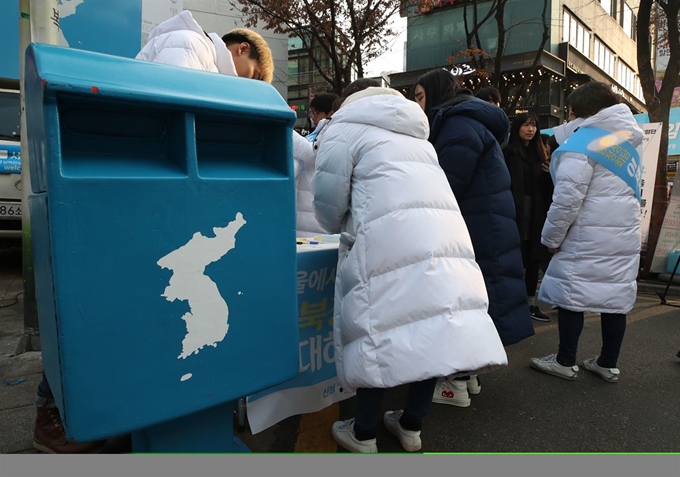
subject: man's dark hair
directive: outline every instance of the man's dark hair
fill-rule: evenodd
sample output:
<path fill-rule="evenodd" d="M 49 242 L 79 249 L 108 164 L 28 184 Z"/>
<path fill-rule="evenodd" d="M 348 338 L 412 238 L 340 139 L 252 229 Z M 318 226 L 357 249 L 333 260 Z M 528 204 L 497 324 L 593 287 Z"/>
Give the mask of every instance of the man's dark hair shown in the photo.
<path fill-rule="evenodd" d="M 340 97 L 335 101 L 334 106 L 334 110 L 336 111 L 340 108 L 342 104 L 347 98 L 353 94 L 366 89 L 370 87 L 380 87 L 382 86 L 380 82 L 376 80 L 368 78 L 361 78 L 354 81 L 344 88 Z"/>
<path fill-rule="evenodd" d="M 592 116 L 601 110 L 621 103 L 621 97 L 614 92 L 610 85 L 601 82 L 591 81 L 579 87 L 568 96 L 566 101 L 571 107 L 572 111 L 576 117 L 584 118 Z"/>
<path fill-rule="evenodd" d="M 499 90 L 493 87 L 486 87 L 481 89 L 474 95 L 478 98 L 488 102 L 492 102 L 500 105 L 502 101 L 501 94 Z"/>
<path fill-rule="evenodd" d="M 379 81 L 373 79 L 367 78 L 361 78 L 354 81 L 344 88 L 341 95 L 341 98 L 343 101 L 353 94 L 360 91 L 364 90 L 370 87 L 380 87 L 381 85 Z"/>
<path fill-rule="evenodd" d="M 334 102 L 338 99 L 338 95 L 333 93 L 319 93 L 314 96 L 311 100 L 309 104 L 309 108 L 327 114 L 334 110 Z"/>
<path fill-rule="evenodd" d="M 413 88 L 412 98 L 414 95 L 416 85 L 421 85 L 425 92 L 425 113 L 430 117 L 434 108 L 441 105 L 454 98 L 462 88 L 460 81 L 447 70 L 443 69 L 437 69 L 424 74 L 418 78 Z"/>

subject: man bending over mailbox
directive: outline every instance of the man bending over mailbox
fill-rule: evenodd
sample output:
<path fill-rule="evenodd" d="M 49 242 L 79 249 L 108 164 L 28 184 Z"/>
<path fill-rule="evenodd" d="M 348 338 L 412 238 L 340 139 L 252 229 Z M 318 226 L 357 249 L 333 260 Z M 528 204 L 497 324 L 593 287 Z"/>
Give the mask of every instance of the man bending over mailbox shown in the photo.
<path fill-rule="evenodd" d="M 170 65 L 265 81 L 271 84 L 274 69 L 271 51 L 265 40 L 256 32 L 246 29 L 237 28 L 221 37 L 215 33 L 206 33 L 194 19 L 191 13 L 185 10 L 155 27 L 149 34 L 148 42 L 137 55 L 135 59 Z"/>

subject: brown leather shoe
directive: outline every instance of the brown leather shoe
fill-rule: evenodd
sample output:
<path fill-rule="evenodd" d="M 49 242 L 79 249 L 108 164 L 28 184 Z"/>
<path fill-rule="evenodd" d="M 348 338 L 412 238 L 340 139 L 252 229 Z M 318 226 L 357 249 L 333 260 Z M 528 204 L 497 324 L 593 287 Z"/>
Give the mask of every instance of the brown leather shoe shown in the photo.
<path fill-rule="evenodd" d="M 82 454 L 97 453 L 102 450 L 107 440 L 82 443 L 77 442 L 73 438 L 70 442 L 66 436 L 63 424 L 57 408 L 54 408 L 37 408 L 37 414 L 33 442 L 34 448 L 42 452 L 54 454 Z"/>

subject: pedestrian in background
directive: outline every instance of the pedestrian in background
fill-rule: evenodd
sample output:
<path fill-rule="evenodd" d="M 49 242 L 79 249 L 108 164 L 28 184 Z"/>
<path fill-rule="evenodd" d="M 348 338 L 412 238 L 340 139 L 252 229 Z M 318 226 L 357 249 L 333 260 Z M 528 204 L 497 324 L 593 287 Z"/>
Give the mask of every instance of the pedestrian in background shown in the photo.
<path fill-rule="evenodd" d="M 549 168 L 550 158 L 554 150 L 558 147 L 555 140 L 553 135 L 550 135 L 545 133 L 541 133 L 540 136 L 543 144 L 547 159 L 547 164 L 542 165 L 542 168 L 547 172 L 549 172 Z"/>
<path fill-rule="evenodd" d="M 438 69 L 427 73 L 418 79 L 414 87 L 414 98 L 429 118 L 430 130 L 429 140 L 435 147 L 439 163 L 446 174 L 450 187 L 458 202 L 470 234 L 477 262 L 483 274 L 489 301 L 489 314 L 493 319 L 504 346 L 516 343 L 534 334 L 525 293 L 520 239 L 516 223 L 510 177 L 499 143 L 508 135 L 509 120 L 502 109 L 472 96 L 470 91 L 461 87 L 457 79 L 444 69 Z M 464 407 L 470 406 L 470 393 L 477 394 L 481 389 L 478 378 L 473 372 L 473 377 L 440 379 L 433 398 L 434 402 Z"/>
<path fill-rule="evenodd" d="M 501 94 L 499 90 L 493 87 L 486 87 L 479 90 L 475 95 L 475 97 L 501 108 L 502 98 Z M 506 134 L 500 142 L 501 148 L 505 147 L 508 141 L 508 135 Z"/>
<path fill-rule="evenodd" d="M 336 280 L 333 331 L 337 373 L 343 392 L 357 391 L 355 418 L 333 423 L 332 434 L 338 445 L 353 452 L 377 452 L 376 429 L 385 390 L 410 382 L 405 409 L 385 412 L 383 419 L 386 428 L 399 439 L 404 449 L 411 452 L 421 450 L 421 428 L 432 402 L 432 397 L 438 377 L 490 369 L 507 364 L 507 358 L 489 313 L 483 277 L 477 264 L 464 220 L 432 146 L 427 140 L 429 129 L 427 118 L 418 106 L 393 89 L 382 88 L 374 80 L 360 79 L 348 86 L 342 96 L 342 105 L 318 137 L 317 171 L 312 180 L 316 217 L 328 233 L 341 233 Z"/>
<path fill-rule="evenodd" d="M 334 112 L 335 102 L 339 97 L 333 93 L 319 93 L 312 98 L 309 104 L 309 117 L 313 130 L 309 135 L 305 136 L 307 140 L 313 143 Z"/>
<path fill-rule="evenodd" d="M 475 95 L 477 98 L 495 105 L 496 106 L 500 107 L 502 101 L 501 94 L 499 90 L 493 87 L 486 87 L 479 90 Z"/>
<path fill-rule="evenodd" d="M 566 139 L 552 155 L 550 168 L 555 186 L 552 203 L 542 233 L 542 242 L 554 254 L 542 282 L 539 298 L 558 307 L 559 344 L 557 353 L 530 360 L 531 365 L 539 371 L 570 380 L 576 379 L 579 370 L 576 360 L 579 339 L 584 323 L 584 313 L 601 313 L 602 348 L 599 356 L 583 361 L 583 367 L 609 382 L 618 382 L 620 374 L 617 364 L 626 328 L 626 315 L 632 308 L 636 299 L 641 244 L 640 229 L 639 176 L 628 174 L 641 164 L 635 148 L 641 144 L 644 134 L 637 124 L 630 110 L 611 89 L 609 85 L 598 82 L 589 82 L 569 94 L 568 102 L 577 119 L 555 129 L 556 140 Z"/>
<path fill-rule="evenodd" d="M 548 169 L 548 157 L 538 129 L 538 119 L 533 113 L 523 113 L 516 116 L 511 123 L 509 142 L 503 151 L 507 166 L 510 173 L 517 223 L 522 242 L 522 255 L 527 299 L 531 316 L 534 320 L 546 322 L 551 319 L 543 313 L 535 302 L 541 264 L 549 260 L 550 254 L 547 248 L 541 242 L 541 234 L 552 199 L 553 185 Z"/>

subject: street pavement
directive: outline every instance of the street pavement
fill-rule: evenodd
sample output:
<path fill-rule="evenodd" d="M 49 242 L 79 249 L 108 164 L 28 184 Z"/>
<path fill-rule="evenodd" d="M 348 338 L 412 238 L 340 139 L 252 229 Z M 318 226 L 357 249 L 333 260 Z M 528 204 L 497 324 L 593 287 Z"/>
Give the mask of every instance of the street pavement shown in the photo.
<path fill-rule="evenodd" d="M 663 283 L 640 282 L 637 304 L 628 316 L 627 331 L 619 364 L 621 375 L 619 383 L 611 384 L 581 368 L 577 381 L 569 381 L 543 374 L 529 367 L 529 358 L 556 352 L 558 335 L 556 313 L 546 304 L 540 306 L 552 319 L 547 323 L 534 322 L 536 335 L 507 348 L 509 366 L 481 376 L 482 393 L 472 397 L 472 405 L 466 409 L 434 403 L 425 423 L 422 434 L 424 452 L 492 453 L 497 452 L 680 452 L 680 360 L 676 355 L 680 349 L 680 308 L 661 304 L 656 292 L 666 289 Z M 0 453 L 33 453 L 32 436 L 35 414 L 34 403 L 36 390 L 41 377 L 42 365 L 39 351 L 15 355 L 23 330 L 23 309 L 20 249 L 0 250 Z M 254 436 L 248 429 L 236 433 L 253 452 L 339 452 L 329 433 L 333 420 L 352 418 L 354 402 L 352 398 L 313 414 L 292 417 Z M 578 355 L 579 361 L 598 355 L 600 343 L 599 315 L 587 315 Z M 380 452 L 402 452 L 400 445 L 380 424 L 378 428 L 378 447 Z M 401 408 L 406 396 L 406 386 L 387 392 L 382 411 Z M 130 452 L 129 437 L 121 436 L 112 440 L 105 453 Z M 680 304 L 680 287 L 673 285 L 667 296 L 668 304 Z"/>

